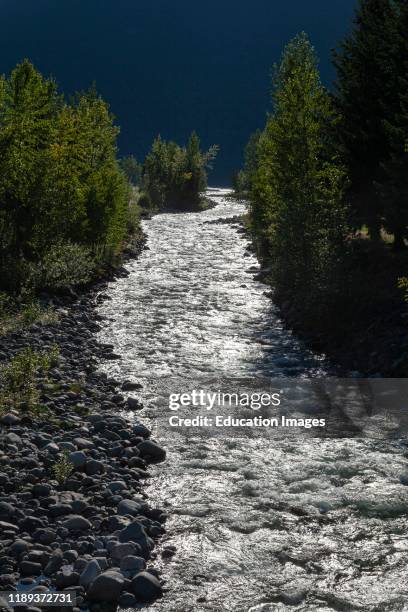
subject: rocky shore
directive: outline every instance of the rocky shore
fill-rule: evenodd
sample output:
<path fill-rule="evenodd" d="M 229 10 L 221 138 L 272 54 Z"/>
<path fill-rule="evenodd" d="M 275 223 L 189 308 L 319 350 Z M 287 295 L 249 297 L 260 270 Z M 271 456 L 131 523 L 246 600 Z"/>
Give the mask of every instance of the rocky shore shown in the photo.
<path fill-rule="evenodd" d="M 152 563 L 156 557 L 155 544 L 163 535 L 166 516 L 162 510 L 150 507 L 142 486 L 149 476 L 148 463 L 165 460 L 165 451 L 150 439 L 150 432 L 142 423 L 125 417 L 142 407 L 137 400 L 128 395 L 139 386 L 135 381 L 119 382 L 98 371 L 98 365 L 105 359 L 119 359 L 110 345 L 98 343 L 95 336 L 103 322 L 95 311 L 96 304 L 104 299 L 107 279 L 97 283 L 80 296 L 50 298 L 59 320 L 48 326 L 34 325 L 27 329 L 0 339 L 0 365 L 7 363 L 24 348 L 31 347 L 37 351 L 48 351 L 56 344 L 59 349 L 58 363 L 39 382 L 42 411 L 34 415 L 24 410 L 2 412 L 0 419 L 0 591 L 76 591 L 76 609 L 113 610 L 118 606 L 129 607 L 158 598 L 163 590 L 158 571 Z M 170 557 L 175 550 L 164 547 L 161 554 Z M 112 273 L 121 276 L 128 274 L 123 267 Z M 138 251 L 131 248 L 126 257 L 135 257 Z M 35 611 L 36 607 L 28 606 L 17 608 Z"/>

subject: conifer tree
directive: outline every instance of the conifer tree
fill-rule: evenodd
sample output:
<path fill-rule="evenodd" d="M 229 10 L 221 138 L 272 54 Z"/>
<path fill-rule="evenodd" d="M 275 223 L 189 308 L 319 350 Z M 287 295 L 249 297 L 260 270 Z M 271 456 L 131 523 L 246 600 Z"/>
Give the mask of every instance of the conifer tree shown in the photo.
<path fill-rule="evenodd" d="M 350 179 L 350 193 L 356 226 L 367 224 L 372 238 L 378 239 L 381 227 L 384 223 L 400 234 L 395 224 L 395 204 L 389 204 L 393 184 L 386 180 L 395 170 L 397 161 L 395 157 L 398 148 L 400 162 L 403 154 L 403 143 L 391 126 L 398 125 L 404 112 L 401 106 L 406 85 L 407 55 L 408 44 L 406 34 L 406 0 L 360 0 L 354 22 L 354 29 L 344 40 L 334 56 L 334 62 L 337 70 L 336 103 L 342 119 L 339 125 L 338 135 Z M 388 183 L 388 188 L 378 189 L 384 182 Z"/>
<path fill-rule="evenodd" d="M 313 282 L 315 296 L 321 296 L 327 288 L 330 275 L 334 274 L 335 262 L 344 238 L 344 210 L 342 202 L 344 172 L 330 143 L 330 136 L 337 119 L 332 107 L 330 96 L 321 84 L 314 51 L 305 33 L 293 39 L 286 47 L 279 67 L 275 67 L 273 100 L 274 107 L 258 145 L 258 168 L 253 183 L 251 202 L 251 222 L 261 250 L 272 262 L 275 287 L 283 298 L 297 297 L 306 301 L 311 297 L 310 287 Z"/>
<path fill-rule="evenodd" d="M 383 125 L 386 142 L 386 147 L 381 165 L 382 172 L 376 185 L 383 204 L 385 228 L 394 235 L 394 247 L 399 250 L 405 247 L 404 239 L 408 238 L 408 36 L 408 5 L 406 0 L 395 0 L 393 18 L 390 28 L 393 32 L 389 54 L 387 59 L 389 70 L 384 86 L 393 92 L 393 104 L 386 109 Z"/>

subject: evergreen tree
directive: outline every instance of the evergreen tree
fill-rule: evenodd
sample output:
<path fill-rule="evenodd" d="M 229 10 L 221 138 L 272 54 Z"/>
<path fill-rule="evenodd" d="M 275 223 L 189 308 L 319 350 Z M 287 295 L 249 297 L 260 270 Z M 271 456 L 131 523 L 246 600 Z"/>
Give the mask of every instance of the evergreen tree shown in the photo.
<path fill-rule="evenodd" d="M 307 36 L 303 33 L 292 40 L 285 49 L 280 66 L 275 68 L 273 97 L 274 107 L 258 145 L 258 169 L 254 177 L 251 201 L 251 222 L 262 253 L 271 259 L 275 286 L 282 299 L 297 297 L 306 309 L 313 297 L 313 308 L 329 290 L 330 278 L 333 274 L 344 238 L 345 229 L 342 196 L 344 172 L 339 164 L 330 141 L 330 135 L 337 120 L 329 95 L 321 84 L 315 54 Z"/>
<path fill-rule="evenodd" d="M 207 186 L 207 169 L 212 167 L 211 165 L 217 154 L 218 147 L 214 146 L 203 153 L 200 148 L 200 140 L 197 134 L 193 132 L 186 147 L 181 147 L 172 141 L 168 142 L 162 140 L 160 136 L 154 141 L 152 147 L 145 160 L 143 167 L 143 175 L 142 186 L 156 209 L 162 209 L 166 207 L 177 209 L 195 209 L 199 206 L 202 194 Z"/>
<path fill-rule="evenodd" d="M 350 178 L 350 194 L 353 205 L 355 225 L 367 224 L 372 238 L 379 239 L 381 224 L 390 217 L 389 202 L 381 194 L 378 188 L 391 168 L 385 171 L 384 162 L 388 163 L 395 145 L 395 134 L 391 137 L 391 126 L 400 112 L 400 90 L 406 86 L 399 78 L 406 70 L 407 43 L 406 32 L 399 27 L 400 34 L 396 41 L 396 23 L 406 8 L 406 0 L 360 0 L 354 22 L 354 29 L 344 40 L 334 56 L 334 62 L 337 70 L 336 103 L 342 119 L 338 131 L 339 139 Z M 391 210 L 391 218 L 395 216 Z"/>
<path fill-rule="evenodd" d="M 405 0 L 395 0 L 392 32 L 392 44 L 388 58 L 389 72 L 385 86 L 390 88 L 393 93 L 393 105 L 385 109 L 383 124 L 386 145 L 385 154 L 381 166 L 382 173 L 376 186 L 384 206 L 384 222 L 386 229 L 394 235 L 394 245 L 397 250 L 405 247 L 404 239 L 408 237 L 408 40 L 407 36 L 408 26 L 408 5 Z"/>
<path fill-rule="evenodd" d="M 245 149 L 244 160 L 244 167 L 243 171 L 245 176 L 246 189 L 249 191 L 251 190 L 254 178 L 257 170 L 258 164 L 258 151 L 259 143 L 262 133 L 259 129 L 251 135 Z"/>
<path fill-rule="evenodd" d="M 142 170 L 142 165 L 138 163 L 137 159 L 133 155 L 122 158 L 120 161 L 120 166 L 122 170 L 125 174 L 130 183 L 134 186 L 138 186 L 141 182 Z"/>
<path fill-rule="evenodd" d="M 97 246 L 100 253 L 118 253 L 129 226 L 129 186 L 116 158 L 118 129 L 106 103 L 98 96 L 94 87 L 87 92 L 80 94 L 68 104 L 59 96 L 54 81 L 44 77 L 26 60 L 12 71 L 10 78 L 0 78 L 0 286 L 18 291 L 27 279 L 33 284 L 42 282 L 43 262 L 51 262 L 55 272 L 47 271 L 48 278 L 61 276 L 57 269 L 66 253 L 76 254 L 78 265 L 91 259 L 90 253 Z M 72 273 L 80 282 L 84 277 L 72 261 Z"/>
<path fill-rule="evenodd" d="M 40 188 L 41 170 L 44 166 L 44 158 L 52 140 L 53 124 L 58 110 L 59 102 L 55 83 L 49 79 L 44 79 L 27 60 L 15 68 L 10 77 L 3 85 L 3 102 L 0 122 L 0 209 L 9 226 L 10 240 L 9 248 L 12 253 L 30 254 L 35 231 L 41 231 L 38 206 L 38 195 Z"/>

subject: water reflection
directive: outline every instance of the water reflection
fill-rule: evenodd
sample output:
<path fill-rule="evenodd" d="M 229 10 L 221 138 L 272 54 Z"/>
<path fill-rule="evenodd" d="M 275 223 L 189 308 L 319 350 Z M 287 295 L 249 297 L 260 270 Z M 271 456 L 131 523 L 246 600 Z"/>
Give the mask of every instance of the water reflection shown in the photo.
<path fill-rule="evenodd" d="M 285 380 L 327 376 L 331 371 L 323 358 L 310 353 L 284 326 L 256 275 L 258 264 L 237 224 L 218 221 L 244 213 L 245 205 L 226 200 L 227 193 L 217 189 L 210 194 L 219 203 L 216 208 L 202 213 L 160 215 L 144 223 L 149 248 L 140 259 L 127 265 L 131 275 L 112 284 L 109 289 L 111 300 L 103 303 L 99 311 L 107 318 L 102 337 L 124 356 L 121 362 L 104 366 L 113 375 L 143 383 L 144 410 L 133 417 L 145 421 L 168 452 L 167 462 L 152 469 L 153 477 L 149 492 L 155 504 L 169 508 L 168 540 L 178 548 L 174 559 L 161 561 L 169 590 L 164 599 L 150 606 L 149 610 L 161 612 L 320 610 L 403 610 L 408 592 L 406 577 L 408 488 L 401 484 L 400 475 L 408 470 L 399 441 L 290 435 L 277 429 L 272 438 L 250 435 L 193 436 L 161 426 L 168 414 L 168 393 L 178 389 L 198 389 L 203 378 L 210 376 L 215 384 L 227 379 L 261 380 L 265 376 Z"/>

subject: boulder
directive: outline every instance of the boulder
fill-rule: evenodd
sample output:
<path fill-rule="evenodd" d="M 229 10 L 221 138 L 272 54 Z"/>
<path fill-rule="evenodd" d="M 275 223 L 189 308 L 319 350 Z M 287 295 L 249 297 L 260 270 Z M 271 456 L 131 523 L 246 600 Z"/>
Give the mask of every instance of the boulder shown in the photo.
<path fill-rule="evenodd" d="M 137 543 L 141 547 L 143 556 L 147 558 L 149 555 L 150 551 L 153 547 L 153 541 L 148 537 L 142 524 L 138 521 L 134 521 L 122 529 L 119 534 L 119 541 L 122 543 L 133 542 Z"/>
<path fill-rule="evenodd" d="M 144 602 L 148 602 L 153 600 L 162 595 L 162 588 L 157 578 L 148 572 L 144 571 L 136 575 L 132 581 L 131 585 L 131 589 L 138 601 Z"/>
<path fill-rule="evenodd" d="M 88 599 L 92 601 L 97 601 L 105 603 L 117 603 L 121 595 L 125 580 L 123 576 L 118 572 L 111 570 L 109 570 L 97 576 L 90 585 L 87 595 Z"/>
<path fill-rule="evenodd" d="M 126 556 L 121 559 L 120 566 L 121 571 L 127 573 L 131 574 L 135 574 L 145 569 L 146 568 L 146 564 L 145 560 L 141 557 L 135 556 Z"/>
<path fill-rule="evenodd" d="M 138 516 L 141 512 L 142 508 L 146 504 L 132 500 L 124 499 L 119 504 L 117 510 L 118 515 L 125 516 L 125 515 Z"/>
<path fill-rule="evenodd" d="M 145 440 L 139 443 L 138 448 L 141 457 L 146 458 L 150 458 L 159 461 L 163 461 L 166 457 L 166 451 L 153 441 L 149 440 Z"/>
<path fill-rule="evenodd" d="M 91 522 L 82 516 L 78 515 L 72 515 L 63 522 L 62 526 L 72 532 L 82 531 L 86 531 L 91 529 Z"/>
<path fill-rule="evenodd" d="M 101 569 L 99 563 L 94 559 L 89 561 L 85 568 L 80 575 L 79 584 L 87 588 L 96 578 L 97 576 L 101 574 Z"/>
<path fill-rule="evenodd" d="M 87 457 L 85 453 L 82 451 L 74 451 L 69 454 L 69 460 L 73 465 L 75 469 L 82 469 L 85 465 L 87 461 Z"/>

